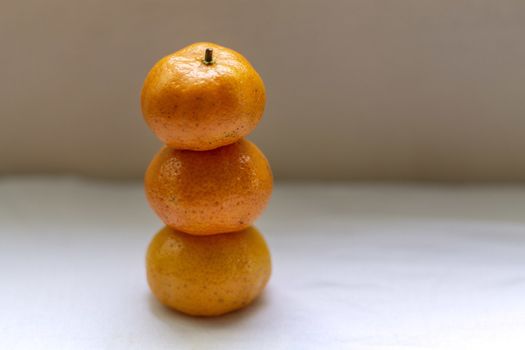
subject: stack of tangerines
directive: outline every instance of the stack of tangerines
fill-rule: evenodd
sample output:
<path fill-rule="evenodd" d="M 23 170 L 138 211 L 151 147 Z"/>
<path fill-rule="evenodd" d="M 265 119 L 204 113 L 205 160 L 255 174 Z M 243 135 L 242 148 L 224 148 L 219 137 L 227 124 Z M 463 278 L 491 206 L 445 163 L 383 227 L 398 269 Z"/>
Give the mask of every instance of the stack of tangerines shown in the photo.
<path fill-rule="evenodd" d="M 147 254 L 147 277 L 152 292 L 163 304 L 187 314 L 208 316 L 221 314 L 241 308 L 255 299 L 264 288 L 271 274 L 271 261 L 268 248 L 261 234 L 251 225 L 268 204 L 272 189 L 272 174 L 267 159 L 255 145 L 243 138 L 255 128 L 262 116 L 265 104 L 265 88 L 260 76 L 243 56 L 233 50 L 211 43 L 196 43 L 163 58 L 151 69 L 145 81 L 141 98 L 143 116 L 150 128 L 165 144 L 151 162 L 145 176 L 146 195 L 151 206 L 166 225 L 151 241 Z"/>

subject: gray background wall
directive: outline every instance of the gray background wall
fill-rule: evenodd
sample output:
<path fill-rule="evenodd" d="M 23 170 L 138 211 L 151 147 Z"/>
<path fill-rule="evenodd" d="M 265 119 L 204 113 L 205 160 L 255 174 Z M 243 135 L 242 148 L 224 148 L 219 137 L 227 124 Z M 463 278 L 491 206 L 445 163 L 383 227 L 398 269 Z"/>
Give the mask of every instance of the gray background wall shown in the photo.
<path fill-rule="evenodd" d="M 104 1 L 28 0 L 3 2 L 0 13 L 0 174 L 69 172 L 113 178 L 139 178 L 160 144 L 143 123 L 140 113 L 139 96 L 143 78 L 157 59 L 194 41 L 214 41 L 242 52 L 254 64 L 265 80 L 268 92 L 267 112 L 263 121 L 251 137 L 269 157 L 278 178 L 454 180 L 525 180 L 525 1 L 462 0 L 254 1 L 152 1 L 122 0 Z"/>

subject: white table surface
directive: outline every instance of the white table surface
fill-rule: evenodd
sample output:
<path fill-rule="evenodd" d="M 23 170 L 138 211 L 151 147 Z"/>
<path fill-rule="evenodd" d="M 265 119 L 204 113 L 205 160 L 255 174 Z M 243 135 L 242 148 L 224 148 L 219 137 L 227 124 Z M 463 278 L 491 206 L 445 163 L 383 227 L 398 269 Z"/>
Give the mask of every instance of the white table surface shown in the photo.
<path fill-rule="evenodd" d="M 434 349 L 525 349 L 525 187 L 506 187 L 345 184 L 278 184 L 269 208 L 257 225 L 268 239 L 273 256 L 274 273 L 264 296 L 250 308 L 220 318 L 208 319 L 187 317 L 160 306 L 150 295 L 145 279 L 144 253 L 150 239 L 161 224 L 147 206 L 140 183 L 99 182 L 70 178 L 0 178 L 0 349 Z"/>

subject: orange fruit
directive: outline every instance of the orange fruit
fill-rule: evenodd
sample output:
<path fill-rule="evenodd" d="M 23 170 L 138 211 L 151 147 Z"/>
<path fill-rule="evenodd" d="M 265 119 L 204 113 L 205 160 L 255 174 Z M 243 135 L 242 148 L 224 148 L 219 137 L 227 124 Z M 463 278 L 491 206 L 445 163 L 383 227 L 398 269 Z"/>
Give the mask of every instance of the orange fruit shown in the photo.
<path fill-rule="evenodd" d="M 154 133 L 166 144 L 173 148 L 195 150 L 208 150 L 233 143 L 247 135 L 255 128 L 262 116 L 265 104 L 265 89 L 262 79 L 247 60 L 240 54 L 230 49 L 212 43 L 200 42 L 188 46 L 163 58 L 155 64 L 145 79 L 141 97 L 142 111 L 145 120 Z"/>
<path fill-rule="evenodd" d="M 243 139 L 236 143 L 208 151 L 192 151 L 171 149 L 165 146 L 155 156 L 148 168 L 145 177 L 145 185 L 146 195 L 151 206 L 165 224 L 184 232 L 197 235 L 206 235 L 238 231 L 250 226 L 266 207 L 272 192 L 272 174 L 267 160 L 260 150 L 251 142 Z"/>
<path fill-rule="evenodd" d="M 167 306 L 190 315 L 207 316 L 220 315 L 244 307 L 254 300 L 263 290 L 271 275 L 271 257 L 263 236 L 253 226 L 238 232 L 211 236 L 199 237 L 186 234 L 166 226 L 152 240 L 147 252 L 146 262 L 148 283 L 153 293 L 159 301 Z"/>

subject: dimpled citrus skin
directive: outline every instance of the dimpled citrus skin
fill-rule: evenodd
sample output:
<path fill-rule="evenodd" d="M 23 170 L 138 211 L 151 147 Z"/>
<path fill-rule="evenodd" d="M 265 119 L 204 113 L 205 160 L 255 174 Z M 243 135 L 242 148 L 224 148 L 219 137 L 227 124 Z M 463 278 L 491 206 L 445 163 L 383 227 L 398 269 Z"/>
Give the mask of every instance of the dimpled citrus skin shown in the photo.
<path fill-rule="evenodd" d="M 263 290 L 271 275 L 271 258 L 266 242 L 256 228 L 251 227 L 239 232 L 203 237 L 192 236 L 165 226 L 152 240 L 147 252 L 146 262 L 148 283 L 153 293 L 160 302 L 179 311 L 196 316 L 217 316 L 244 307 L 254 300 Z"/>
<path fill-rule="evenodd" d="M 144 83 L 141 98 L 143 116 L 150 128 L 164 143 L 173 148 L 195 150 L 207 150 L 230 144 L 249 134 L 256 127 L 262 116 L 265 105 L 265 89 L 262 79 L 246 59 L 240 54 L 230 49 L 211 43 L 202 42 L 193 44 L 163 58 L 151 69 Z M 209 65 L 203 63 L 206 48 L 213 49 L 213 63 Z"/>
<path fill-rule="evenodd" d="M 145 177 L 145 185 L 146 195 L 151 206 L 165 224 L 187 233 L 198 235 L 207 235 L 238 231 L 251 225 L 266 207 L 271 195 L 273 183 L 272 173 L 267 160 L 260 150 L 251 142 L 243 139 L 235 143 L 208 151 L 198 151 L 177 150 L 164 147 L 155 156 L 147 170 Z"/>

